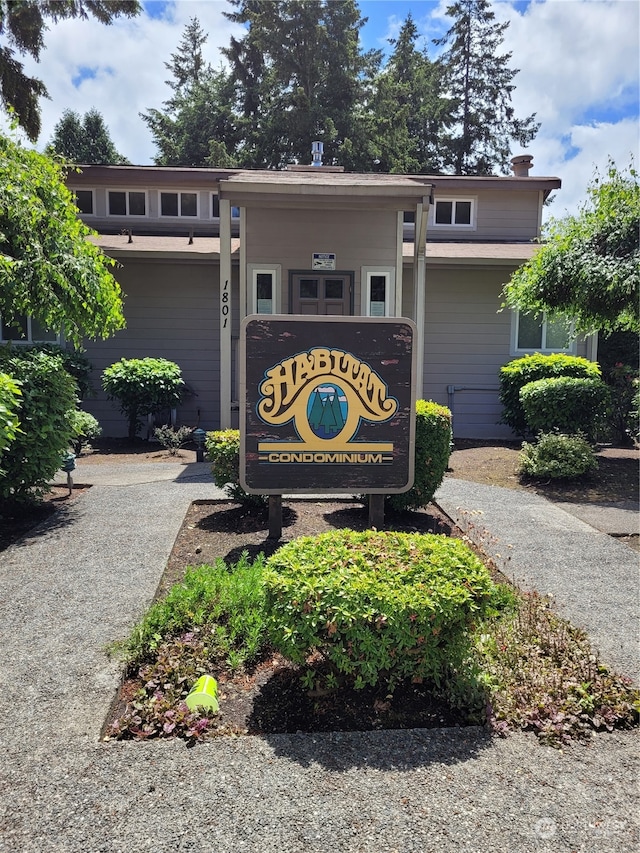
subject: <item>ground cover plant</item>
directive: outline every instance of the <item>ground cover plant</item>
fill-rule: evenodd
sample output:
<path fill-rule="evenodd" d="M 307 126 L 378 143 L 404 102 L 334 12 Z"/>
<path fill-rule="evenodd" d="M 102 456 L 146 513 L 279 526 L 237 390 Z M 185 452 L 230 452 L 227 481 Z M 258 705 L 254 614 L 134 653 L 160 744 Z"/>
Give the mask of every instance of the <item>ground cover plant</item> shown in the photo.
<path fill-rule="evenodd" d="M 106 738 L 184 737 L 188 743 L 229 733 L 422 727 L 485 724 L 500 735 L 517 728 L 534 731 L 544 742 L 559 746 L 572 739 L 587 739 L 593 731 L 636 725 L 639 697 L 628 681 L 612 673 L 595 658 L 585 636 L 555 615 L 547 601 L 535 595 L 520 595 L 497 575 L 493 578 L 462 549 L 445 536 L 424 537 L 370 532 L 360 540 L 352 531 L 334 531 L 329 538 L 350 542 L 349 552 L 354 561 L 374 562 L 364 543 L 376 541 L 385 558 L 374 560 L 381 573 L 387 565 L 398 567 L 412 549 L 426 544 L 465 559 L 452 568 L 469 596 L 462 618 L 464 640 L 447 666 L 445 646 L 438 646 L 447 617 L 440 612 L 436 597 L 417 590 L 429 604 L 423 610 L 407 597 L 388 614 L 360 602 L 361 611 L 350 614 L 347 599 L 340 601 L 339 584 L 321 607 L 317 599 L 321 586 L 312 582 L 303 598 L 297 591 L 283 597 L 290 605 L 286 619 L 270 605 L 268 574 L 294 558 L 279 551 L 265 563 L 263 558 L 192 568 L 164 599 L 155 603 L 124 646 L 129 674 L 115 717 L 105 729 Z M 220 714 L 189 712 L 184 700 L 195 680 L 206 672 L 219 680 Z M 367 664 L 342 673 L 326 649 L 331 645 L 354 652 L 351 660 Z M 305 625 L 289 659 L 291 643 L 281 643 L 285 621 Z M 395 672 L 391 644 L 378 643 L 386 633 L 402 650 L 403 660 Z M 309 554 L 327 553 L 327 538 L 311 537 Z M 290 542 L 292 554 L 304 554 L 305 543 Z M 423 668 L 421 658 L 431 661 L 441 655 L 440 664 Z M 440 603 L 452 605 L 455 596 L 446 595 Z M 364 671 L 370 683 L 354 683 Z M 465 588 L 466 572 L 471 590 Z M 346 635 L 353 628 L 354 640 Z"/>

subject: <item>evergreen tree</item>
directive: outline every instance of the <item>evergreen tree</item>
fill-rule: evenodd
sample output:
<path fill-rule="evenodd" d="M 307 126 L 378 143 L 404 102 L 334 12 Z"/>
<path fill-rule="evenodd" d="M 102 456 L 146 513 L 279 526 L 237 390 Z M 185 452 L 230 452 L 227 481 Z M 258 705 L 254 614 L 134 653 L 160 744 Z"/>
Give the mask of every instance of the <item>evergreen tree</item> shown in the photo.
<path fill-rule="evenodd" d="M 197 18 L 192 18 L 185 28 L 177 51 L 164 66 L 172 73 L 172 79 L 165 81 L 174 93 L 163 105 L 165 110 L 150 109 L 141 116 L 150 129 L 159 153 L 154 159 L 157 165 L 227 167 L 237 165 L 234 153 L 236 138 L 233 113 L 234 89 L 230 76 L 223 71 L 214 71 L 203 55 L 203 47 L 208 39 Z"/>
<path fill-rule="evenodd" d="M 363 54 L 359 47 L 359 32 L 364 23 L 354 0 L 274 0 L 230 0 L 237 10 L 226 15 L 231 21 L 248 25 L 247 33 L 241 40 L 233 40 L 227 53 L 238 90 L 243 144 L 241 159 L 242 165 L 273 168 L 279 168 L 291 162 L 310 163 L 312 141 L 319 140 L 325 144 L 325 163 L 344 163 L 348 168 L 362 167 L 362 152 L 367 136 L 364 118 L 367 100 L 366 81 L 381 60 L 377 51 Z"/>
<path fill-rule="evenodd" d="M 95 109 L 90 109 L 82 119 L 78 113 L 68 110 L 64 111 L 62 117 L 55 127 L 49 149 L 76 164 L 91 164 L 104 165 L 129 164 L 128 160 L 119 154 L 112 140 L 108 129 L 100 112 Z"/>
<path fill-rule="evenodd" d="M 374 104 L 377 151 L 376 170 L 393 173 L 437 173 L 442 167 L 440 148 L 440 136 L 447 120 L 449 104 L 441 95 L 441 71 L 439 65 L 430 61 L 426 51 L 417 49 L 418 30 L 410 13 L 401 28 L 397 39 L 389 41 L 395 47 L 384 70 L 377 78 Z"/>
<path fill-rule="evenodd" d="M 109 24 L 119 15 L 134 16 L 140 12 L 140 3 L 129 0 L 61 0 L 42 2 L 18 2 L 13 0 L 0 0 L 0 37 L 7 42 L 3 46 L 0 42 L 0 102 L 5 109 L 14 111 L 20 125 L 26 132 L 32 143 L 36 141 L 40 132 L 40 118 L 39 99 L 47 96 L 47 88 L 41 80 L 25 75 L 23 64 L 15 58 L 16 51 L 22 55 L 28 54 L 37 61 L 44 46 L 43 32 L 47 29 L 47 18 L 56 22 L 63 19 L 93 16 L 102 23 Z"/>
<path fill-rule="evenodd" d="M 442 39 L 434 40 L 436 44 L 445 45 L 446 49 L 441 58 L 445 87 L 453 100 L 452 123 L 450 129 L 443 135 L 444 167 L 456 174 L 471 175 L 488 175 L 497 171 L 508 172 L 512 141 L 524 147 L 534 138 L 539 127 L 533 114 L 524 119 L 516 119 L 511 102 L 511 94 L 515 87 L 512 82 L 519 70 L 508 67 L 512 54 L 498 54 L 509 22 L 497 24 L 488 0 L 458 0 L 447 8 L 447 14 L 454 19 L 453 25 Z"/>

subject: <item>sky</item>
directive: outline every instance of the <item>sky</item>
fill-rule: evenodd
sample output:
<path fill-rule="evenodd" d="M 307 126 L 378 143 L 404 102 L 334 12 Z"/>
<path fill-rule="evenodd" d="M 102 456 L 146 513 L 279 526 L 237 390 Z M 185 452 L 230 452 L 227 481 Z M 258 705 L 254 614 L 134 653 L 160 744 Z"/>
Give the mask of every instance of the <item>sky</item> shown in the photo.
<path fill-rule="evenodd" d="M 638 163 L 639 124 L 640 0 L 494 0 L 493 7 L 497 21 L 510 21 L 501 52 L 512 52 L 511 68 L 518 68 L 512 100 L 516 116 L 525 117 L 534 112 L 542 127 L 525 152 L 518 147 L 511 154 L 529 153 L 534 157 L 531 175 L 560 177 L 563 185 L 549 211 L 556 217 L 578 212 L 596 170 L 605 174 L 609 157 L 621 168 L 628 166 L 633 156 Z M 102 113 L 118 151 L 135 164 L 151 164 L 156 150 L 150 132 L 138 114 L 161 105 L 170 95 L 165 64 L 176 49 L 186 23 L 195 15 L 208 36 L 204 57 L 216 68 L 224 61 L 219 48 L 228 45 L 231 35 L 240 36 L 243 30 L 225 19 L 222 12 L 231 8 L 225 0 L 144 1 L 144 12 L 134 19 L 116 19 L 109 27 L 90 19 L 50 23 L 39 64 L 25 57 L 25 69 L 44 81 L 51 99 L 42 101 L 42 131 L 37 147 L 42 150 L 50 140 L 56 124 L 65 108 L 82 114 L 93 107 Z M 410 12 L 432 60 L 440 49 L 431 42 L 451 26 L 445 12 L 450 0 L 359 0 L 361 15 L 369 19 L 361 31 L 362 46 L 390 51 L 389 39 L 394 37 Z"/>

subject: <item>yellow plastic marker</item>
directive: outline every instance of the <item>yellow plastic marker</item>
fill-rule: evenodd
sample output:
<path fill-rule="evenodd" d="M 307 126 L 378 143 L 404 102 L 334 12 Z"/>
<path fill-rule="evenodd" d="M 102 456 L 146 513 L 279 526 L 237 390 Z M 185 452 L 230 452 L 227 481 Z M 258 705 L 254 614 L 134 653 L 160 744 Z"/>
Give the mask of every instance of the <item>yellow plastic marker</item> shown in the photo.
<path fill-rule="evenodd" d="M 218 687 L 216 679 L 208 675 L 204 675 L 200 677 L 192 688 L 185 700 L 189 710 L 193 711 L 198 707 L 204 707 L 212 709 L 216 714 L 219 710 L 219 704 L 217 698 L 217 693 Z"/>

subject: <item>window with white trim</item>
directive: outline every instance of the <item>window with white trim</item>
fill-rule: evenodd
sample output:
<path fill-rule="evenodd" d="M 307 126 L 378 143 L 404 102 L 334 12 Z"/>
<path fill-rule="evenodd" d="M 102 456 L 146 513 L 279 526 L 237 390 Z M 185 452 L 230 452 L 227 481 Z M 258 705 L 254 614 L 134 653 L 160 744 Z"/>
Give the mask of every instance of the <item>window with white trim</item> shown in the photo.
<path fill-rule="evenodd" d="M 565 322 L 558 320 L 547 319 L 546 314 L 528 314 L 519 311 L 515 311 L 512 318 L 512 349 L 514 353 L 555 352 L 562 352 L 571 353 L 575 352 L 575 338 L 572 328 L 567 326 Z"/>
<path fill-rule="evenodd" d="M 73 189 L 72 187 L 71 191 L 74 197 L 74 201 L 80 213 L 86 215 L 94 215 L 94 191 L 90 189 Z"/>
<path fill-rule="evenodd" d="M 272 314 L 279 313 L 280 301 L 279 297 L 281 269 L 280 265 L 267 266 L 249 265 L 248 314 Z"/>
<path fill-rule="evenodd" d="M 476 200 L 472 198 L 438 198 L 431 207 L 431 227 L 438 227 L 461 228 L 472 229 L 476 227 Z"/>
<path fill-rule="evenodd" d="M 147 215 L 147 208 L 146 191 L 108 190 L 108 214 L 111 216 L 136 216 L 141 217 Z"/>
<path fill-rule="evenodd" d="M 60 335 L 54 331 L 47 329 L 39 323 L 36 319 L 26 315 L 20 315 L 15 318 L 10 325 L 3 322 L 0 325 L 1 342 L 9 342 L 20 344 L 45 343 L 60 343 Z"/>
<path fill-rule="evenodd" d="M 362 267 L 362 316 L 386 317 L 394 316 L 395 302 L 395 270 L 391 268 Z"/>
<path fill-rule="evenodd" d="M 160 215 L 171 217 L 198 217 L 198 192 L 166 192 L 162 191 L 160 194 Z"/>

